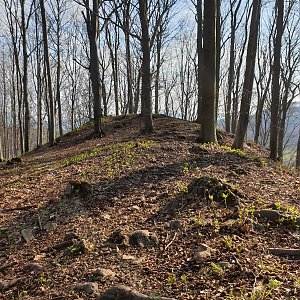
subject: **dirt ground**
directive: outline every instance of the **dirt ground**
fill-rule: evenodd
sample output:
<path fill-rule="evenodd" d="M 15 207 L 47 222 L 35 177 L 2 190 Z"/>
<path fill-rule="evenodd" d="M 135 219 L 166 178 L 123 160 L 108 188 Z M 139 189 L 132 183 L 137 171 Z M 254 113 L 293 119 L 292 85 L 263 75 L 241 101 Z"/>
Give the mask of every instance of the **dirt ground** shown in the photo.
<path fill-rule="evenodd" d="M 300 233 L 299 228 L 300 206 L 300 182 L 299 173 L 269 161 L 267 151 L 250 142 L 246 142 L 245 151 L 231 149 L 233 136 L 219 132 L 219 144 L 197 144 L 199 125 L 163 116 L 155 116 L 154 121 L 155 134 L 140 135 L 140 119 L 136 115 L 123 118 L 107 118 L 104 123 L 105 137 L 98 139 L 92 138 L 92 127 L 88 124 L 76 131 L 63 136 L 57 144 L 50 148 L 45 145 L 23 156 L 21 162 L 14 162 L 10 165 L 3 161 L 0 166 L 0 299 L 94 299 L 110 287 L 120 283 L 152 297 L 161 296 L 184 300 L 189 299 L 300 299 Z M 138 230 L 146 230 L 155 238 L 153 243 L 134 243 L 130 237 Z M 274 255 L 271 248 L 295 249 L 294 255 Z M 271 211 L 276 217 L 259 214 L 263 210 Z"/>

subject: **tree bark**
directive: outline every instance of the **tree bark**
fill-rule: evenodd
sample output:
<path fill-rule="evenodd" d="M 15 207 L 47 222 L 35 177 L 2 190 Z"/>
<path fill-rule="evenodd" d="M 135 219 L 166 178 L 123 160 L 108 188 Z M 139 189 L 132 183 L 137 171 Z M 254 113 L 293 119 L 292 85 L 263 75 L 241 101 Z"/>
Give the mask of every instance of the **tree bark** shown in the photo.
<path fill-rule="evenodd" d="M 296 168 L 300 170 L 300 131 L 299 129 L 299 134 L 297 147 L 296 160 Z"/>
<path fill-rule="evenodd" d="M 234 148 L 243 149 L 244 144 L 244 140 L 246 133 L 248 125 L 249 119 L 249 114 L 251 102 L 252 92 L 254 77 L 255 61 L 256 57 L 257 43 L 260 19 L 260 14 L 261 0 L 253 0 L 253 7 L 251 21 L 249 38 L 248 45 L 246 63 L 246 68 L 245 72 L 241 104 L 237 129 L 233 145 Z"/>
<path fill-rule="evenodd" d="M 46 18 L 46 14 L 45 9 L 44 0 L 40 0 L 41 14 L 42 18 L 43 36 L 44 52 L 46 68 L 47 76 L 48 98 L 49 96 L 49 123 L 50 121 L 49 128 L 49 142 L 51 146 L 53 146 L 55 142 L 55 105 L 53 97 L 51 71 L 49 54 L 48 39 L 48 33 Z"/>
<path fill-rule="evenodd" d="M 25 110 L 24 125 L 24 151 L 28 153 L 30 146 L 30 110 L 28 98 L 28 63 L 27 42 L 27 28 L 25 18 L 25 0 L 21 0 L 21 18 L 22 38 L 23 60 L 23 77 L 22 81 L 23 85 L 23 101 Z"/>
<path fill-rule="evenodd" d="M 218 0 L 204 0 L 204 15 L 203 38 L 203 74 L 206 74 L 203 77 L 203 95 L 202 104 L 203 102 L 202 111 L 202 120 L 199 140 L 202 142 L 217 142 L 216 131 L 216 60 L 217 51 L 216 50 L 216 44 L 217 40 L 216 35 L 217 2 Z"/>
<path fill-rule="evenodd" d="M 197 48 L 198 64 L 197 75 L 198 83 L 197 81 L 198 89 L 197 102 L 198 106 L 197 111 L 197 118 L 196 122 L 200 124 L 202 123 L 202 106 L 203 92 L 202 88 L 203 82 L 202 83 L 203 77 L 203 47 L 202 43 L 203 37 L 203 26 L 202 28 L 203 23 L 202 4 L 202 0 L 197 0 Z"/>
<path fill-rule="evenodd" d="M 141 93 L 143 105 L 142 106 L 142 114 L 144 122 L 144 126 L 143 131 L 146 133 L 152 133 L 153 131 L 152 111 L 151 88 L 151 74 L 150 65 L 151 61 L 150 50 L 150 46 L 149 27 L 147 13 L 147 2 L 149 1 L 143 0 L 139 0 L 139 14 L 141 25 L 142 30 L 141 45 L 143 57 L 142 60 L 142 66 L 141 70 L 142 74 L 142 89 Z"/>
<path fill-rule="evenodd" d="M 93 9 L 94 10 L 90 11 L 88 0 L 86 3 L 86 12 L 85 21 L 87 26 L 87 30 L 89 39 L 90 54 L 89 69 L 92 88 L 94 109 L 94 133 L 95 137 L 101 137 L 105 134 L 102 130 L 101 117 L 101 106 L 100 83 L 100 72 L 99 68 L 98 55 L 97 42 L 99 31 L 98 25 L 99 13 L 99 0 L 93 0 Z"/>
<path fill-rule="evenodd" d="M 284 4 L 284 0 L 277 0 L 276 3 L 277 11 L 276 32 L 276 36 L 274 44 L 274 55 L 272 83 L 272 90 L 271 113 L 270 138 L 270 158 L 275 161 L 277 160 L 278 152 L 278 138 L 279 114 L 280 92 L 280 82 L 279 84 L 280 76 L 280 65 L 281 47 L 281 43 L 283 32 L 283 24 Z"/>

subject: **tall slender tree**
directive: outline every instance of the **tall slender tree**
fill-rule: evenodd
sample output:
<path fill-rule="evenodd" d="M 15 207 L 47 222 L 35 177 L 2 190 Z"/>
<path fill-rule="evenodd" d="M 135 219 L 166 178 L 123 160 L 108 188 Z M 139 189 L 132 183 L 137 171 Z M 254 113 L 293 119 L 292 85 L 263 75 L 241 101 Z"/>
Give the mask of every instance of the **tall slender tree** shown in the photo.
<path fill-rule="evenodd" d="M 199 139 L 202 142 L 217 142 L 216 131 L 216 75 L 217 71 L 216 60 L 217 53 L 216 48 L 217 37 L 216 36 L 216 30 L 217 22 L 216 24 L 217 12 L 217 0 L 204 0 L 204 13 L 203 36 L 203 74 L 206 74 L 203 77 L 203 90 L 201 127 Z"/>
<path fill-rule="evenodd" d="M 276 21 L 276 35 L 274 43 L 274 58 L 272 70 L 272 90 L 271 113 L 270 141 L 270 158 L 276 161 L 278 154 L 278 140 L 279 114 L 280 92 L 280 64 L 281 48 L 281 44 L 283 32 L 283 24 L 284 4 L 284 0 L 277 0 L 276 3 L 277 18 Z"/>
<path fill-rule="evenodd" d="M 202 43 L 203 37 L 203 2 L 202 0 L 197 0 L 196 8 L 197 12 L 197 17 L 196 15 L 197 21 L 197 56 L 198 60 L 197 79 L 198 92 L 197 97 L 197 123 L 201 124 L 202 120 L 201 121 L 202 113 L 202 104 L 203 92 L 202 88 L 203 66 L 203 47 Z"/>
<path fill-rule="evenodd" d="M 297 146 L 296 159 L 296 168 L 300 170 L 300 131 L 299 129 L 299 134 Z"/>
<path fill-rule="evenodd" d="M 92 0 L 92 9 L 90 9 L 89 0 L 88 0 L 83 3 L 85 3 L 86 15 L 83 14 L 87 28 L 88 35 L 89 41 L 89 66 L 90 78 L 92 87 L 94 110 L 94 135 L 97 137 L 101 137 L 105 134 L 102 129 L 101 118 L 101 95 L 100 76 L 97 40 L 99 36 L 99 7 L 100 5 L 99 0 Z"/>
<path fill-rule="evenodd" d="M 259 29 L 261 6 L 261 0 L 253 0 L 252 14 L 251 18 L 250 31 L 248 43 L 246 62 L 246 66 L 244 80 L 240 111 L 238 123 L 234 141 L 233 146 L 234 148 L 243 149 L 245 137 L 248 125 L 249 119 L 249 114 L 251 102 L 252 93 L 254 77 L 255 62 L 256 58 L 257 42 Z"/>
<path fill-rule="evenodd" d="M 141 40 L 142 56 L 143 54 L 142 61 L 142 70 L 141 68 L 142 76 L 142 89 L 141 93 L 142 101 L 142 113 L 144 121 L 144 127 L 143 129 L 145 133 L 153 133 L 152 110 L 151 87 L 151 73 L 150 66 L 151 62 L 150 41 L 149 30 L 148 13 L 147 15 L 148 1 L 146 0 L 139 0 L 139 16 L 141 24 L 142 33 Z"/>
<path fill-rule="evenodd" d="M 44 0 L 40 0 L 40 5 L 42 20 L 43 34 L 44 56 L 46 68 L 47 78 L 48 95 L 49 103 L 49 117 L 48 119 L 50 124 L 48 125 L 49 131 L 49 142 L 51 146 L 54 145 L 55 141 L 56 124 L 55 119 L 55 104 L 53 96 L 52 83 L 51 69 L 50 62 L 49 50 L 48 41 L 48 32 L 46 16 L 45 5 Z"/>

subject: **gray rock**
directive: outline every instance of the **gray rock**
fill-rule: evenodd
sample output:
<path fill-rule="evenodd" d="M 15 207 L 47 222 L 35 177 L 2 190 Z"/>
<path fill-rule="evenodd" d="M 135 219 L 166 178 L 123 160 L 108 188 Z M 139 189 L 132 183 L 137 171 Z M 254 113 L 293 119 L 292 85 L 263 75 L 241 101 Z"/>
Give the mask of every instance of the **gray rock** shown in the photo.
<path fill-rule="evenodd" d="M 227 269 L 231 267 L 231 264 L 229 262 L 223 261 L 222 262 L 218 262 L 217 265 L 218 265 L 223 269 Z"/>
<path fill-rule="evenodd" d="M 257 217 L 260 218 L 264 218 L 270 221 L 274 222 L 278 222 L 283 215 L 278 212 L 279 211 L 268 209 L 263 209 L 258 211 L 257 211 L 253 214 Z"/>
<path fill-rule="evenodd" d="M 158 245 L 158 239 L 156 235 L 152 233 L 151 233 L 147 230 L 136 230 L 129 235 L 129 243 L 131 246 L 144 247 L 152 247 Z"/>
<path fill-rule="evenodd" d="M 115 278 L 116 274 L 112 270 L 103 268 L 99 268 L 93 271 L 93 276 L 100 277 L 104 279 L 109 278 Z"/>
<path fill-rule="evenodd" d="M 127 255 L 125 254 L 123 255 L 122 256 L 122 260 L 129 261 L 135 261 L 136 259 L 136 257 L 131 255 Z"/>
<path fill-rule="evenodd" d="M 175 300 L 177 299 L 157 296 L 148 296 L 137 291 L 129 287 L 122 285 L 117 285 L 113 287 L 112 287 L 107 290 L 101 295 L 96 298 L 96 300 Z"/>
<path fill-rule="evenodd" d="M 169 222 L 169 228 L 172 230 L 181 230 L 183 226 L 182 225 L 179 220 L 173 220 Z"/>
<path fill-rule="evenodd" d="M 213 251 L 214 250 L 205 244 L 200 244 L 197 249 L 192 259 L 195 262 L 201 262 L 202 260 L 207 258 L 211 256 Z"/>
<path fill-rule="evenodd" d="M 44 227 L 44 229 L 48 232 L 55 230 L 57 227 L 57 223 L 53 222 L 49 222 L 51 223 L 47 223 Z"/>
<path fill-rule="evenodd" d="M 105 213 L 101 214 L 100 218 L 103 220 L 110 220 L 111 218 L 111 217 L 108 213 Z"/>
<path fill-rule="evenodd" d="M 44 267 L 41 265 L 37 263 L 31 263 L 27 265 L 23 268 L 24 273 L 25 272 L 29 272 L 40 273 L 44 272 Z"/>
<path fill-rule="evenodd" d="M 86 293 L 84 294 L 89 294 L 98 293 L 99 291 L 98 284 L 94 282 L 84 282 L 86 283 L 81 283 L 77 284 L 73 287 L 75 291 Z"/>
<path fill-rule="evenodd" d="M 78 235 L 76 233 L 72 232 L 67 232 L 69 233 L 66 233 L 64 237 L 64 241 L 68 241 L 74 239 L 79 239 Z"/>
<path fill-rule="evenodd" d="M 22 237 L 26 240 L 24 241 L 28 242 L 34 239 L 33 230 L 34 229 L 30 229 L 30 228 L 28 229 L 24 229 L 21 231 Z"/>

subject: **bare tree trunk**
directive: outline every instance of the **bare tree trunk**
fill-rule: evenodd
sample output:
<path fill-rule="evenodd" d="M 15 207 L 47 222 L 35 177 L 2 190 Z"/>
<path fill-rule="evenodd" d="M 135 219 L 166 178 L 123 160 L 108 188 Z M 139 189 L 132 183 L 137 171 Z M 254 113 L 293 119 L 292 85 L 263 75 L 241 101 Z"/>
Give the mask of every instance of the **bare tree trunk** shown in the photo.
<path fill-rule="evenodd" d="M 41 51 L 39 43 L 39 30 L 38 26 L 39 22 L 38 17 L 38 8 L 36 1 L 37 2 L 36 0 L 34 1 L 35 23 L 35 37 L 37 42 L 36 57 L 36 61 L 38 62 L 36 68 L 36 79 L 37 83 L 36 87 L 37 101 L 37 136 L 36 143 L 37 141 L 37 146 L 41 146 L 43 142 L 43 130 L 42 109 L 42 86 L 41 65 Z"/>
<path fill-rule="evenodd" d="M 204 15 L 203 38 L 203 71 L 205 75 L 203 78 L 203 95 L 202 104 L 203 102 L 202 111 L 202 120 L 199 140 L 202 142 L 217 142 L 216 131 L 216 76 L 217 72 L 216 68 L 217 60 L 216 56 L 217 54 L 216 45 L 217 41 L 216 32 L 217 4 L 217 0 L 204 0 Z"/>
<path fill-rule="evenodd" d="M 59 136 L 63 135 L 62 117 L 61 96 L 60 90 L 61 88 L 61 43 L 60 38 L 61 30 L 60 25 L 61 27 L 61 10 L 60 5 L 58 0 L 57 2 L 57 42 L 56 40 L 57 46 L 57 58 L 56 87 L 56 100 L 58 111 Z"/>
<path fill-rule="evenodd" d="M 252 92 L 254 77 L 255 62 L 257 45 L 258 31 L 259 31 L 260 15 L 261 0 L 253 0 L 253 5 L 251 21 L 250 30 L 247 53 L 246 64 L 246 68 L 245 72 L 241 104 L 238 124 L 236 133 L 233 145 L 234 148 L 243 149 L 244 144 L 244 140 L 246 133 L 248 125 L 249 119 L 249 114 L 251 102 Z"/>
<path fill-rule="evenodd" d="M 156 52 L 156 66 L 155 81 L 154 86 L 155 84 L 155 114 L 158 114 L 159 112 L 159 84 L 160 76 L 161 58 L 162 39 L 163 30 L 161 25 L 157 35 Z"/>
<path fill-rule="evenodd" d="M 30 142 L 30 110 L 28 98 L 28 63 L 27 42 L 27 27 L 25 17 L 25 0 L 21 0 L 21 16 L 22 22 L 21 20 L 22 38 L 23 60 L 23 81 L 22 79 L 23 87 L 23 100 L 25 111 L 24 136 L 24 148 L 25 152 L 29 152 Z"/>
<path fill-rule="evenodd" d="M 219 100 L 220 80 L 220 75 L 221 47 L 221 13 L 220 9 L 221 4 L 221 0 L 217 0 L 216 17 L 216 98 L 215 111 L 216 109 L 215 116 L 216 120 L 217 120 L 218 108 L 219 104 Z"/>
<path fill-rule="evenodd" d="M 237 15 L 242 1 L 238 1 L 237 6 L 233 12 L 233 3 L 232 3 L 230 8 L 231 20 L 231 26 L 230 47 L 230 58 L 229 65 L 228 80 L 228 84 L 227 97 L 225 105 L 225 129 L 227 132 L 231 132 L 231 126 L 232 115 L 231 117 L 232 109 L 232 98 L 233 88 L 235 64 L 235 37 L 237 21 Z M 234 3 L 236 2 L 235 0 Z"/>
<path fill-rule="evenodd" d="M 2 137 L 0 134 L 0 162 L 2 162 L 4 158 L 3 155 L 2 141 Z"/>
<path fill-rule="evenodd" d="M 276 0 L 277 13 L 276 32 L 276 36 L 274 44 L 274 60 L 273 65 L 272 90 L 271 113 L 270 141 L 270 158 L 275 161 L 277 160 L 278 152 L 278 134 L 279 118 L 278 118 L 280 98 L 280 85 L 279 81 L 280 79 L 280 65 L 281 47 L 281 43 L 283 32 L 283 24 L 284 4 L 284 0 Z"/>
<path fill-rule="evenodd" d="M 153 133 L 152 109 L 151 88 L 151 76 L 150 65 L 151 61 L 150 52 L 150 46 L 149 27 L 147 13 L 147 1 L 139 0 L 139 14 L 141 25 L 142 31 L 141 44 L 143 56 L 142 61 L 142 67 L 141 71 L 142 77 L 142 93 L 141 91 L 142 99 L 142 114 L 144 122 L 144 126 L 143 131 L 146 133 Z"/>
<path fill-rule="evenodd" d="M 89 37 L 90 55 L 89 67 L 90 77 L 92 87 L 94 110 L 94 135 L 97 137 L 101 137 L 105 134 L 102 129 L 101 118 L 101 113 L 100 76 L 98 57 L 97 41 L 99 33 L 99 25 L 98 21 L 99 17 L 99 0 L 93 0 L 93 9 L 91 12 L 89 6 L 89 1 L 85 1 L 86 9 L 86 16 L 84 16 L 87 27 L 88 37 Z"/>
<path fill-rule="evenodd" d="M 197 0 L 197 46 L 198 66 L 197 75 L 198 83 L 197 81 L 198 89 L 197 102 L 198 106 L 197 113 L 197 123 L 201 124 L 202 122 L 202 107 L 203 91 L 202 86 L 203 82 L 203 47 L 202 43 L 203 35 L 203 23 L 202 4 L 202 0 Z"/>
<path fill-rule="evenodd" d="M 109 26 L 106 26 L 106 38 L 109 50 L 111 60 L 112 72 L 114 87 L 115 108 L 115 113 L 118 117 L 119 113 L 119 89 L 118 58 L 119 36 L 119 35 L 117 26 L 115 26 L 115 39 L 114 43 L 112 42 L 111 29 Z M 102 85 L 104 85 L 104 80 L 102 80 Z M 104 90 L 105 92 L 105 88 L 103 89 L 102 87 L 102 94 Z"/>
<path fill-rule="evenodd" d="M 131 2 L 130 0 L 126 0 L 125 3 L 125 15 L 124 30 L 126 49 L 126 67 L 127 83 L 128 111 L 130 115 L 134 112 L 133 101 L 132 80 L 131 58 L 130 37 L 130 12 Z"/>
<path fill-rule="evenodd" d="M 48 89 L 49 105 L 49 122 L 50 120 L 49 129 L 49 142 L 52 147 L 55 143 L 55 126 L 56 128 L 55 121 L 55 105 L 53 97 L 52 89 L 52 85 L 51 70 L 49 54 L 48 39 L 48 33 L 46 18 L 46 14 L 45 9 L 44 0 L 40 0 L 41 13 L 42 19 L 43 32 L 43 36 L 44 52 L 46 68 L 47 76 L 47 85 Z"/>
<path fill-rule="evenodd" d="M 296 168 L 299 169 L 300 169 L 300 131 L 299 129 L 299 134 L 297 147 L 296 160 Z"/>

